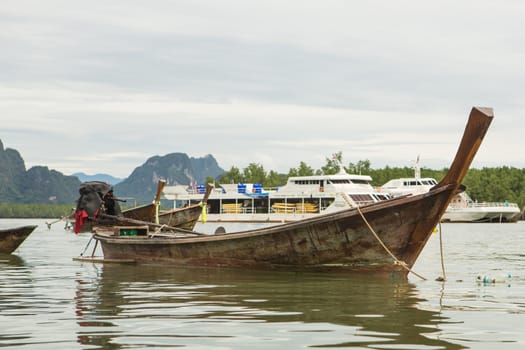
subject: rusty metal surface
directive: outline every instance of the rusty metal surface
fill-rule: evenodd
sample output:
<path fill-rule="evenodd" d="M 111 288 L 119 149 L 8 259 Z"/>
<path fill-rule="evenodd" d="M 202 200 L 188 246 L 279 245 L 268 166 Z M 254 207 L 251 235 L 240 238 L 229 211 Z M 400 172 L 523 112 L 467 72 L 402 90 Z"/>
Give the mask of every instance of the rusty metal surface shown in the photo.
<path fill-rule="evenodd" d="M 16 250 L 20 244 L 22 244 L 27 237 L 36 229 L 37 225 L 29 225 L 13 228 L 0 230 L 0 253 L 5 254 L 9 254 Z"/>
<path fill-rule="evenodd" d="M 131 238 L 94 235 L 101 242 L 104 257 L 110 259 L 131 259 L 145 263 L 168 263 L 178 265 L 219 266 L 259 268 L 312 269 L 340 269 L 408 272 L 395 262 L 380 244 L 355 208 L 286 224 L 256 230 L 205 237 L 177 238 Z M 473 108 L 458 151 L 449 172 L 441 182 L 427 193 L 394 199 L 360 207 L 361 212 L 381 240 L 397 258 L 412 267 L 460 184 L 492 120 L 491 110 Z"/>

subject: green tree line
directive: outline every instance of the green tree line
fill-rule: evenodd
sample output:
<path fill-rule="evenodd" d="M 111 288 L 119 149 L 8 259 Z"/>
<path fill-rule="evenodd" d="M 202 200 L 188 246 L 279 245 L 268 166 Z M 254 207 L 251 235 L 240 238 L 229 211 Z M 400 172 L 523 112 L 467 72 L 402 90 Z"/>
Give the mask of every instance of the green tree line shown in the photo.
<path fill-rule="evenodd" d="M 506 200 L 517 203 L 520 208 L 525 207 L 525 169 L 504 166 L 494 168 L 470 169 L 462 183 L 467 187 L 467 192 L 473 200 L 491 202 L 502 202 Z M 290 168 L 287 174 L 278 173 L 272 170 L 266 171 L 262 165 L 257 163 L 251 163 L 243 169 L 233 166 L 218 179 L 208 177 L 207 182 L 228 183 L 261 183 L 266 188 L 273 188 L 285 184 L 288 177 L 293 176 L 304 176 L 326 174 L 336 174 L 339 170 L 339 163 L 342 157 L 341 153 L 336 153 L 336 160 L 326 158 L 326 164 L 319 169 L 315 169 L 304 162 L 300 162 L 296 168 Z M 49 204 L 26 204 L 0 203 L 0 218 L 58 218 L 71 214 L 71 208 L 77 205 L 73 203 L 69 205 Z M 414 177 L 414 169 L 410 167 L 388 167 L 377 169 L 372 168 L 370 160 L 361 160 L 355 163 L 349 163 L 343 166 L 348 173 L 369 175 L 373 178 L 372 185 L 377 187 L 394 178 Z M 421 177 L 432 177 L 439 181 L 446 173 L 448 169 L 435 170 L 426 168 L 421 168 Z"/>
<path fill-rule="evenodd" d="M 31 204 L 9 203 L 0 203 L 0 218 L 58 218 L 69 215 L 71 214 L 71 210 L 76 204 Z"/>

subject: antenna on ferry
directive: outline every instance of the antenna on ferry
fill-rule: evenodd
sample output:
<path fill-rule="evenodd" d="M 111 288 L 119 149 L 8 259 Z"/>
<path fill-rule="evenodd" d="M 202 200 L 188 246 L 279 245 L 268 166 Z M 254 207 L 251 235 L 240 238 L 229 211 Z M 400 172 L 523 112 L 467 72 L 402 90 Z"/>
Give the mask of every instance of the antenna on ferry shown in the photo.
<path fill-rule="evenodd" d="M 416 161 L 415 160 L 414 170 L 415 178 L 418 179 L 421 177 L 421 173 L 419 165 L 420 156 L 418 154 Z"/>
<path fill-rule="evenodd" d="M 337 156 L 338 155 L 334 153 L 332 156 L 333 161 L 338 165 L 339 169 L 338 173 L 336 174 L 340 174 L 344 175 L 347 174 L 342 163 Z"/>

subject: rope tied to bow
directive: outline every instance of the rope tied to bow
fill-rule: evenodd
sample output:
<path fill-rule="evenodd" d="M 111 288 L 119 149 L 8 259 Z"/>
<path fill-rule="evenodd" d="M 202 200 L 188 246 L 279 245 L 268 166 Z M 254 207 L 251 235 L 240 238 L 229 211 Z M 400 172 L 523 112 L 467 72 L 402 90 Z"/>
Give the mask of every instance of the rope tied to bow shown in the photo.
<path fill-rule="evenodd" d="M 373 235 L 380 244 L 384 249 L 392 258 L 394 260 L 394 264 L 396 265 L 400 265 L 401 266 L 409 272 L 412 273 L 418 277 L 423 280 L 427 280 L 426 278 L 413 271 L 405 262 L 398 259 L 388 248 L 380 238 L 376 232 L 374 230 L 366 219 L 359 207 L 358 205 L 356 208 L 361 217 Z"/>

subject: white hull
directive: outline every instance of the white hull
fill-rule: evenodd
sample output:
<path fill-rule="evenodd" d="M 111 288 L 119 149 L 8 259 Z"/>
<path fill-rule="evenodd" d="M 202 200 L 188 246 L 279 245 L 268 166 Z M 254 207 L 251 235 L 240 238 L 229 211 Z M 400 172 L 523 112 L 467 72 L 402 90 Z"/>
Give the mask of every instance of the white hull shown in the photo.
<path fill-rule="evenodd" d="M 442 221 L 445 222 L 512 222 L 516 221 L 520 214 L 520 209 L 516 206 L 489 206 L 485 207 L 475 206 L 474 207 L 458 208 L 449 207 L 443 216 Z"/>

